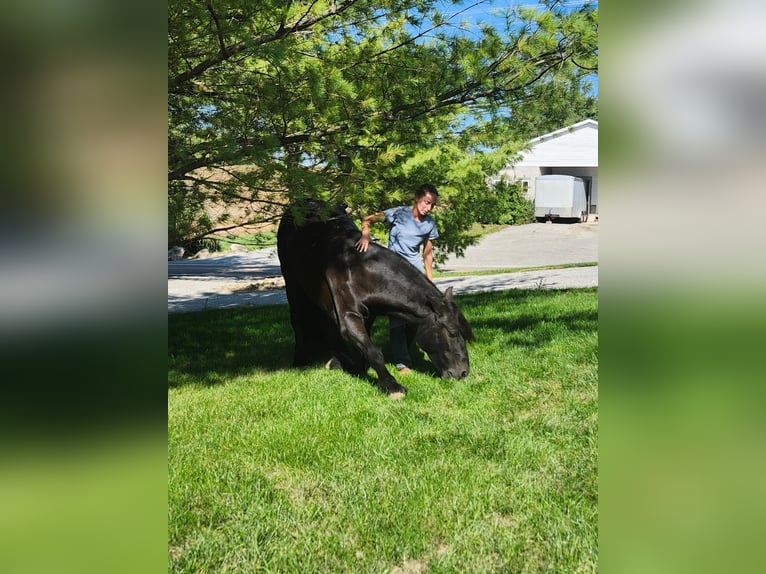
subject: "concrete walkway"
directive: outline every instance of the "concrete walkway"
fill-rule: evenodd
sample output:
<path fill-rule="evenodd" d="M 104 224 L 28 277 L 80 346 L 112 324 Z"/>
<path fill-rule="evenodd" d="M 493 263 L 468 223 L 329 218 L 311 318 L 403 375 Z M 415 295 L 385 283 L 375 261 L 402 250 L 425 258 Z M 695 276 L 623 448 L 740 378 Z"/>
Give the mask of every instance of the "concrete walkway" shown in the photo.
<path fill-rule="evenodd" d="M 284 304 L 286 299 L 284 289 L 268 287 L 282 281 L 275 247 L 245 253 L 222 255 L 199 260 L 186 260 L 168 263 L 168 312 L 182 312 L 242 306 Z M 462 258 L 451 257 L 440 267 L 441 271 L 511 270 L 517 268 L 547 266 L 576 263 L 598 262 L 598 224 L 549 224 L 537 223 L 510 227 L 485 237 L 476 245 L 469 247 Z M 598 287 L 598 266 L 592 266 L 458 277 L 435 278 L 434 283 L 443 291 L 452 285 L 456 293 L 465 293 L 534 288 L 556 289 Z"/>

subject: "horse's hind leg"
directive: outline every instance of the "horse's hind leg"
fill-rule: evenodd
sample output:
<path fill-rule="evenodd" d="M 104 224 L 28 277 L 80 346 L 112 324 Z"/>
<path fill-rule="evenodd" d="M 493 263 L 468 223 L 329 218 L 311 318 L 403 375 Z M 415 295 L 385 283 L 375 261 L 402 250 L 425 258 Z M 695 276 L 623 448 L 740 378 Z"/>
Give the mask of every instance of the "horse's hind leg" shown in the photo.
<path fill-rule="evenodd" d="M 301 290 L 287 286 L 287 292 L 290 310 L 290 319 L 294 334 L 295 342 L 293 361 L 293 366 L 304 366 L 319 362 L 325 361 L 332 355 L 332 344 L 331 335 L 333 331 L 330 320 L 324 312 L 311 302 Z"/>

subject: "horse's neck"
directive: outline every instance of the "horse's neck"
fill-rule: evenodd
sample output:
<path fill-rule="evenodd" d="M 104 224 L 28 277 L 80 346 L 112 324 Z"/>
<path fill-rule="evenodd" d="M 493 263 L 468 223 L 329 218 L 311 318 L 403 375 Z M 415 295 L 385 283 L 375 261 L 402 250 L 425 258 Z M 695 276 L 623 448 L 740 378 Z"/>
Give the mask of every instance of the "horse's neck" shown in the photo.
<path fill-rule="evenodd" d="M 439 295 L 438 289 L 422 274 L 418 274 L 417 276 L 409 277 L 409 282 L 407 288 L 402 289 L 398 281 L 391 281 L 390 289 L 399 291 L 401 296 L 397 297 L 390 302 L 390 307 L 403 315 L 407 315 L 410 321 L 421 320 L 424 314 L 428 312 L 428 303 L 429 299 Z"/>
<path fill-rule="evenodd" d="M 408 263 L 401 261 L 398 265 L 394 265 L 396 272 L 392 273 L 386 267 L 391 261 L 389 255 L 381 255 L 371 278 L 380 290 L 386 291 L 389 295 L 386 299 L 386 306 L 402 313 L 414 316 L 418 315 L 422 316 L 426 310 L 429 298 L 440 297 L 440 290 L 426 277 L 424 273 Z M 374 252 L 379 250 L 383 253 L 388 251 L 385 247 L 373 244 L 369 248 Z M 392 298 L 390 294 L 396 295 Z"/>

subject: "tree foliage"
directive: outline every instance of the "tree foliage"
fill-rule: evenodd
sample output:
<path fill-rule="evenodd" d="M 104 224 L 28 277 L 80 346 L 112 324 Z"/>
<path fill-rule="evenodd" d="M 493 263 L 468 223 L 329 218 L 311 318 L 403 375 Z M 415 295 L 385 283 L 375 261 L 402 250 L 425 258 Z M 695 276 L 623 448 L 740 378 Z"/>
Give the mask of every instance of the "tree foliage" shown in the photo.
<path fill-rule="evenodd" d="M 480 193 L 477 198 L 476 221 L 483 224 L 491 224 L 516 225 L 535 221 L 533 202 L 527 199 L 519 181 L 511 183 L 502 178 Z"/>
<path fill-rule="evenodd" d="M 489 1 L 382 0 L 169 0 L 168 90 L 169 241 L 178 243 L 228 226 L 225 217 L 215 221 L 204 216 L 204 200 L 249 206 L 250 222 L 268 221 L 278 215 L 286 202 L 308 197 L 347 202 L 357 215 L 410 201 L 415 186 L 428 181 L 440 188 L 442 208 L 436 213 L 442 233 L 442 256 L 448 251 L 460 252 L 469 242 L 462 234 L 477 218 L 475 195 L 486 190 L 485 180 L 522 149 L 527 139 L 596 114 L 594 97 L 588 95 L 587 77 L 597 73 L 597 10 L 588 3 L 574 10 L 552 0 L 537 7 L 494 9 Z M 478 26 L 462 20 L 482 9 L 487 23 Z"/>

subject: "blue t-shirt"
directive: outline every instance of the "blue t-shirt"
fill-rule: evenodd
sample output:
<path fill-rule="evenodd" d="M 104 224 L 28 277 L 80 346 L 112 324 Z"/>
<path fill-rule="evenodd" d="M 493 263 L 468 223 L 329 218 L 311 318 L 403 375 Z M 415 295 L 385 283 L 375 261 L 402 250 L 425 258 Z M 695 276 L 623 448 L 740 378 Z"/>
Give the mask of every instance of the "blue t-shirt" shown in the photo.
<path fill-rule="evenodd" d="M 428 240 L 435 240 L 439 235 L 434 220 L 428 214 L 422 222 L 417 221 L 412 213 L 412 206 L 400 206 L 383 211 L 387 222 L 391 226 L 389 236 L 389 249 L 401 255 L 422 272 L 424 271 L 423 262 L 420 252 L 420 248 Z"/>

